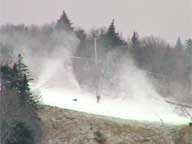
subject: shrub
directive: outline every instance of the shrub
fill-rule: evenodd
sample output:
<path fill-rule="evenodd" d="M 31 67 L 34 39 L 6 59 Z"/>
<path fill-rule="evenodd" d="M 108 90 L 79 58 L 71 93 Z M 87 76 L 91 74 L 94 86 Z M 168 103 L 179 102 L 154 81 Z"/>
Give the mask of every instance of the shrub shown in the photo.
<path fill-rule="evenodd" d="M 95 138 L 94 138 L 97 143 L 100 144 L 104 144 L 106 140 L 104 136 L 100 131 L 97 131 L 93 134 L 95 134 Z"/>

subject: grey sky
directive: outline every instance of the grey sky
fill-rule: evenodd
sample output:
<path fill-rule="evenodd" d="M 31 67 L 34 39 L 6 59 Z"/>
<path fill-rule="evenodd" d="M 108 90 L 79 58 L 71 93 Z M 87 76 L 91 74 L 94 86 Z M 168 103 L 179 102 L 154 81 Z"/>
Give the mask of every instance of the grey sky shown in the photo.
<path fill-rule="evenodd" d="M 63 9 L 65 9 L 69 17 L 73 23 L 76 27 L 80 26 L 87 30 L 96 27 L 108 26 L 113 18 L 115 18 L 117 29 L 122 32 L 124 36 L 131 35 L 132 31 L 136 31 L 143 35 L 153 35 L 161 37 L 168 40 L 172 43 L 180 36 L 185 39 L 191 36 L 192 32 L 192 17 L 190 16 L 192 12 L 191 0 L 0 0 L 1 10 L 1 17 L 0 22 L 1 24 L 10 23 L 19 24 L 17 23 L 34 24 L 38 24 L 49 23 L 55 21 L 60 15 Z"/>

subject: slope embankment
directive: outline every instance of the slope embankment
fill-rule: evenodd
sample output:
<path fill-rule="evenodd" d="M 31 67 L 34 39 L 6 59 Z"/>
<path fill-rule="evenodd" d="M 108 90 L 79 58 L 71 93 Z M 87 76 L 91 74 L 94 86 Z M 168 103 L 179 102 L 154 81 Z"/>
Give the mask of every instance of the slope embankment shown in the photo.
<path fill-rule="evenodd" d="M 39 114 L 43 123 L 43 138 L 42 143 L 45 144 L 192 144 L 192 128 L 185 126 L 164 125 L 152 123 L 131 121 L 112 118 L 83 113 L 54 107 L 44 106 L 40 109 Z"/>

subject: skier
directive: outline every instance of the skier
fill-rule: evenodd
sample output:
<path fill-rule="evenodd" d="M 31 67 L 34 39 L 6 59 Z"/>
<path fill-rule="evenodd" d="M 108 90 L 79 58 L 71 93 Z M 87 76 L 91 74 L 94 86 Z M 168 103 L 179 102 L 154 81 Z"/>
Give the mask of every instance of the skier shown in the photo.
<path fill-rule="evenodd" d="M 99 94 L 96 95 L 97 102 L 98 104 L 101 98 Z"/>

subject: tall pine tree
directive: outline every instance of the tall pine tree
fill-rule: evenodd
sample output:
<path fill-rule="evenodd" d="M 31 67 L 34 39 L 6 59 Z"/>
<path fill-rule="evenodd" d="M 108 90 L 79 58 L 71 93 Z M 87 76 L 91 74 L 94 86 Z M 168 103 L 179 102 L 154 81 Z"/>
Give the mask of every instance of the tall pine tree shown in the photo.
<path fill-rule="evenodd" d="M 109 27 L 105 35 L 105 40 L 107 48 L 108 47 L 116 47 L 120 46 L 125 45 L 125 42 L 121 39 L 119 35 L 116 31 L 115 24 L 114 25 L 114 20 L 112 20 L 112 22 Z"/>
<path fill-rule="evenodd" d="M 68 31 L 73 31 L 72 23 L 70 21 L 65 11 L 63 11 L 62 15 L 60 17 L 57 21 L 56 28 L 61 29 Z"/>
<path fill-rule="evenodd" d="M 15 71 L 16 75 L 16 80 L 15 85 L 17 92 L 20 97 L 20 100 L 22 105 L 29 104 L 34 104 L 36 103 L 35 99 L 32 95 L 30 90 L 29 83 L 30 82 L 32 81 L 32 77 L 31 79 L 30 76 L 28 68 L 23 62 L 23 58 L 21 54 L 19 54 L 18 57 L 17 63 L 14 64 L 13 69 Z"/>
<path fill-rule="evenodd" d="M 178 38 L 175 48 L 179 50 L 182 50 L 183 48 L 183 46 L 180 38 Z"/>

